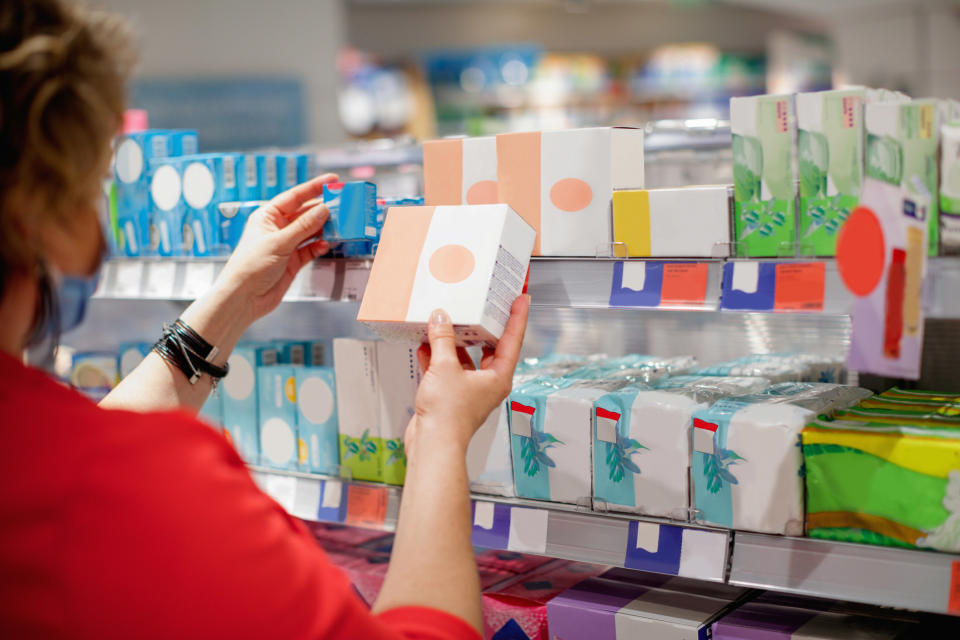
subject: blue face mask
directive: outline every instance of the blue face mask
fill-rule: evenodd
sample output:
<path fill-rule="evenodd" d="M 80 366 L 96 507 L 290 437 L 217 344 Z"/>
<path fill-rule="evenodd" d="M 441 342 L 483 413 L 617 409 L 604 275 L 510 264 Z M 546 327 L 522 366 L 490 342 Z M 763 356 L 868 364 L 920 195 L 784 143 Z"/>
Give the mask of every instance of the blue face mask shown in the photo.
<path fill-rule="evenodd" d="M 98 287 L 100 276 L 100 268 L 91 276 L 60 276 L 55 279 L 55 288 L 54 292 L 55 308 L 59 321 L 58 328 L 61 333 L 65 333 L 79 326 L 85 317 L 88 302 Z"/>

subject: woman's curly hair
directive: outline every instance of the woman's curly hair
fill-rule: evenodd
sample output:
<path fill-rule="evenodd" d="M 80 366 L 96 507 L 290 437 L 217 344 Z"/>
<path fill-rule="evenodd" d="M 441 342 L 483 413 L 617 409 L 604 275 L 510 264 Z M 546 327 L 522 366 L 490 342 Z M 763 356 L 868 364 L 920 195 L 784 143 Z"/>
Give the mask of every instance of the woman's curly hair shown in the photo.
<path fill-rule="evenodd" d="M 112 139 L 121 125 L 125 101 L 125 85 L 133 60 L 127 26 L 120 18 L 61 0 L 1 0 L 0 5 L 0 296 L 9 274 L 37 269 L 38 247 L 29 246 L 26 233 L 28 227 L 45 219 L 70 226 L 72 214 L 94 207 L 109 165 Z M 16 210 L 28 206 L 30 211 Z"/>

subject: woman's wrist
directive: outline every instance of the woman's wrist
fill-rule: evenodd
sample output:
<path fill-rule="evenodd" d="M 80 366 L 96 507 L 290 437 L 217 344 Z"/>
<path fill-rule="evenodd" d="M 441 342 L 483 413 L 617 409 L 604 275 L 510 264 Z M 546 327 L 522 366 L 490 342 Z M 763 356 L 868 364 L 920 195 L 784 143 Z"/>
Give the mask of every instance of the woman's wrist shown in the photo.
<path fill-rule="evenodd" d="M 469 425 L 455 419 L 439 419 L 435 417 L 428 417 L 418 416 L 412 435 L 410 446 L 418 455 L 422 453 L 430 457 L 441 454 L 452 459 L 465 459 L 466 453 L 470 440 L 470 436 L 474 431 Z"/>
<path fill-rule="evenodd" d="M 192 303 L 181 315 L 181 319 L 206 341 L 217 348 L 219 353 L 214 362 L 221 364 L 226 361 L 236 344 L 253 321 L 252 312 L 252 301 L 238 287 L 224 286 L 218 281 L 213 288 Z"/>

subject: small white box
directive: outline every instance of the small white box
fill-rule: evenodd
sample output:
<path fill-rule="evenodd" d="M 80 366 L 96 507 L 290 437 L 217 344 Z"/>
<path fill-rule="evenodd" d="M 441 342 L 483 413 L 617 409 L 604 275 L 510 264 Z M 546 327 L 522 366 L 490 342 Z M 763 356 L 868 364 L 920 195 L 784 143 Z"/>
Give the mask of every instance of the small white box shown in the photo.
<path fill-rule="evenodd" d="M 422 377 L 416 353 L 417 345 L 398 343 L 377 342 L 377 356 L 378 386 L 380 391 L 379 406 L 379 419 L 380 433 L 383 443 L 381 454 L 383 459 L 384 481 L 391 484 L 403 484 L 406 467 L 406 458 L 404 446 L 404 434 L 410 420 L 414 416 L 416 392 Z"/>
<path fill-rule="evenodd" d="M 348 338 L 337 338 L 333 343 L 339 428 L 340 458 L 342 470 L 347 470 L 350 478 L 362 480 L 379 481 L 383 479 L 382 441 L 380 435 L 380 404 L 377 374 L 377 342 Z"/>
<path fill-rule="evenodd" d="M 704 186 L 683 188 L 616 191 L 613 195 L 614 242 L 626 244 L 626 257 L 729 257 L 730 239 L 730 218 L 728 186 Z"/>
<path fill-rule="evenodd" d="M 428 141 L 423 144 L 424 180 L 425 203 L 430 206 L 471 204 L 497 204 L 497 152 L 496 137 L 458 138 Z"/>

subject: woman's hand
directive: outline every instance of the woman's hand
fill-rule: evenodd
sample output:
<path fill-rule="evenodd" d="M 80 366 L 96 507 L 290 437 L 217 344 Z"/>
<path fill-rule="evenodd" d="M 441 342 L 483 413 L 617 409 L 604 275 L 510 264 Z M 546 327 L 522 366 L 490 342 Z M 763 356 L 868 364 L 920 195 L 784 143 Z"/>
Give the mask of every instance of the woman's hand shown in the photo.
<path fill-rule="evenodd" d="M 510 394 L 514 370 L 519 357 L 528 317 L 530 298 L 523 294 L 514 301 L 509 319 L 496 349 L 484 347 L 480 370 L 476 369 L 465 349 L 456 347 L 454 329 L 446 313 L 439 309 L 432 314 L 428 330 L 429 344 L 421 346 L 417 354 L 424 374 L 416 396 L 415 414 L 405 435 L 407 452 L 411 455 L 418 438 L 425 437 L 453 446 L 455 450 L 465 452 L 472 436 L 489 415 Z"/>
<path fill-rule="evenodd" d="M 338 180 L 334 174 L 325 174 L 295 187 L 277 196 L 250 216 L 238 245 L 222 271 L 215 287 L 232 292 L 245 301 L 250 323 L 264 316 L 276 308 L 302 266 L 329 251 L 329 245 L 320 236 L 329 213 L 325 205 L 314 200 L 323 193 L 323 185 Z M 313 238 L 318 238 L 304 246 L 300 246 Z"/>

